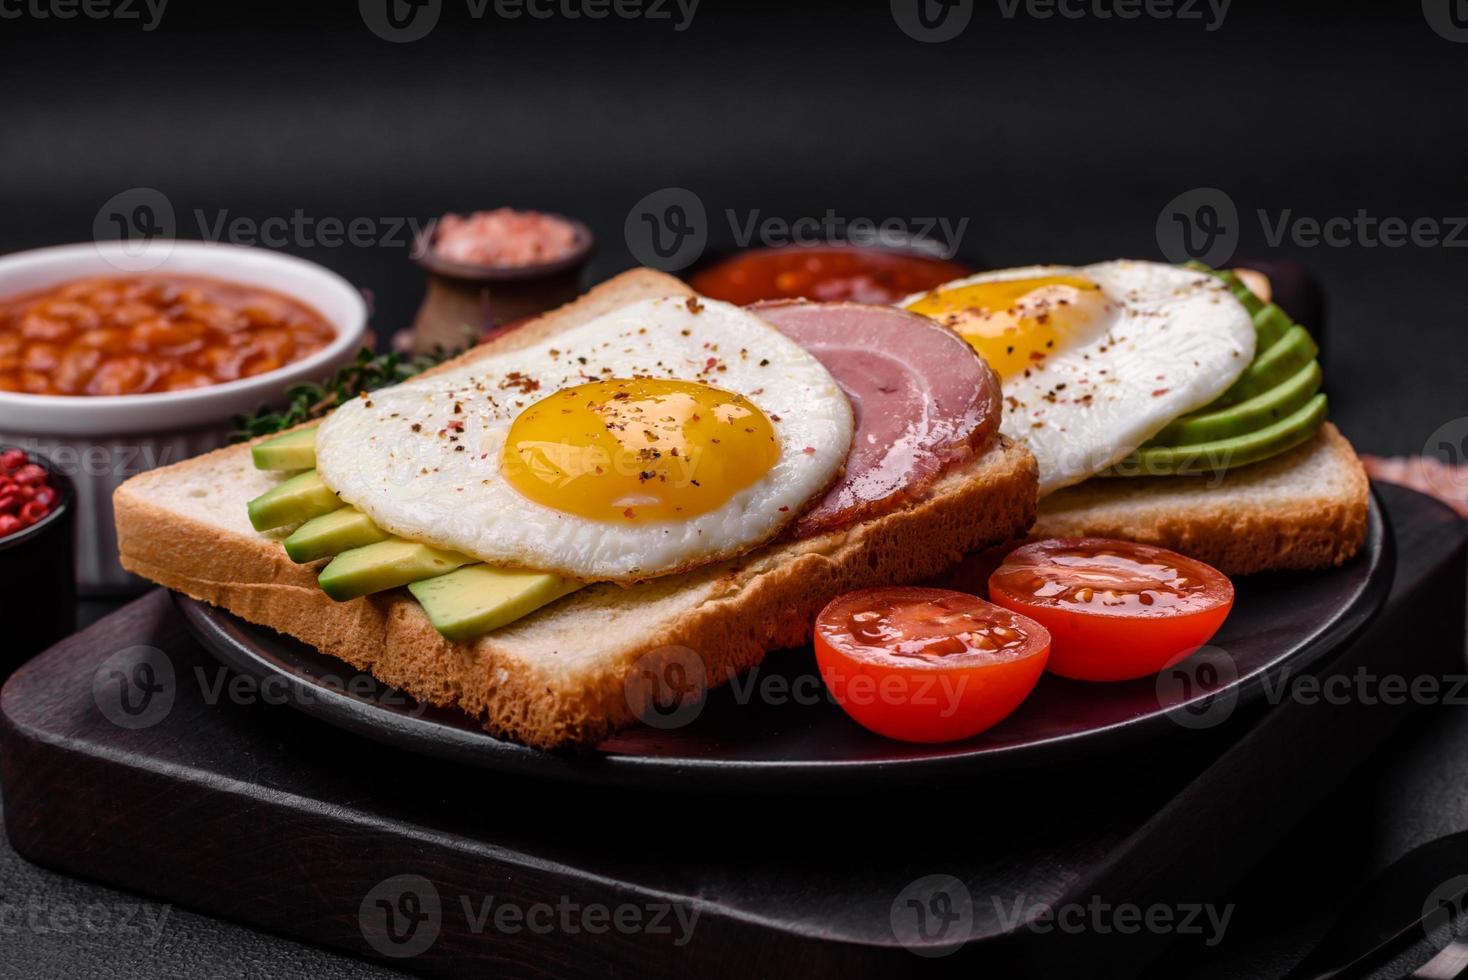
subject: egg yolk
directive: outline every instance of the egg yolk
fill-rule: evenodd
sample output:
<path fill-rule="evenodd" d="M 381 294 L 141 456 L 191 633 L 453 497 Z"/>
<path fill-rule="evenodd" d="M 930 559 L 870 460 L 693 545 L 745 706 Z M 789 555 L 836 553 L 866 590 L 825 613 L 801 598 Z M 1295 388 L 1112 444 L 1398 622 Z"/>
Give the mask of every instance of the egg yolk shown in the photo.
<path fill-rule="evenodd" d="M 1060 275 L 1056 276 L 988 281 L 932 291 L 907 305 L 908 310 L 931 317 L 955 330 L 993 367 L 1002 380 L 1018 374 L 1089 335 L 1106 323 L 1108 303 L 1098 284 L 1081 276 Z"/>
<path fill-rule="evenodd" d="M 780 445 L 770 419 L 744 396 L 695 382 L 648 378 L 603 380 L 563 389 L 527 407 L 511 424 L 501 459 L 508 482 L 529 499 L 557 510 L 600 521 L 647 522 L 688 519 L 716 509 L 766 474 L 780 457 Z"/>

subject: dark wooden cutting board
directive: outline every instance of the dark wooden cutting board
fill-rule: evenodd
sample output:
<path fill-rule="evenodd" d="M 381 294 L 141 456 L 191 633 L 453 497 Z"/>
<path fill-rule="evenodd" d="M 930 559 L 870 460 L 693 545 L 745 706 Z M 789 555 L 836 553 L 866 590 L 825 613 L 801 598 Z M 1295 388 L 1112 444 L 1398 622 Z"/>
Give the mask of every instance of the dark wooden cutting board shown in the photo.
<path fill-rule="evenodd" d="M 879 976 L 919 971 L 1007 976 L 1042 975 L 1059 963 L 1084 961 L 1090 973 L 1143 962 L 1165 937 L 1040 933 L 1013 916 L 1049 904 L 1117 903 L 1187 905 L 1220 901 L 1228 885 L 1410 711 L 1410 706 L 1282 702 L 1236 713 L 1217 727 L 1179 730 L 1108 758 L 827 797 L 748 793 L 712 796 L 567 785 L 469 769 L 369 742 L 278 704 L 262 703 L 197 646 L 168 594 L 157 590 L 54 648 L 19 671 L 0 695 L 0 775 L 8 833 L 17 850 L 38 863 L 426 974 L 518 976 Z M 1447 509 L 1410 491 L 1380 489 L 1400 552 L 1391 598 L 1376 622 L 1320 669 L 1326 673 L 1461 671 L 1465 586 L 1464 523 Z M 137 646 L 155 647 L 175 677 L 166 709 L 121 701 L 109 681 L 108 659 Z M 969 943 L 946 956 L 918 956 L 902 944 L 923 908 L 930 941 L 945 911 L 968 908 Z M 932 876 L 961 881 L 970 904 L 953 906 L 956 890 Z"/>

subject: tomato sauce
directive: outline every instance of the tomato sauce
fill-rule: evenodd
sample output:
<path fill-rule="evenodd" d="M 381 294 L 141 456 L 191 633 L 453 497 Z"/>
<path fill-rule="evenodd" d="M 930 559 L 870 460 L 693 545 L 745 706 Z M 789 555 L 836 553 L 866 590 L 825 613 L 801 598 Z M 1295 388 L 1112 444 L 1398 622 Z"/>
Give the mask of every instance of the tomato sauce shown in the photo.
<path fill-rule="evenodd" d="M 692 275 L 690 285 L 703 296 L 742 305 L 764 300 L 803 298 L 821 302 L 850 301 L 888 306 L 913 293 L 925 291 L 942 284 L 971 274 L 971 270 L 957 263 L 921 254 L 855 246 L 795 246 L 745 251 L 722 260 Z"/>
<path fill-rule="evenodd" d="M 163 392 L 208 386 L 268 372 L 305 357 L 329 344 L 336 331 L 318 311 L 287 296 L 257 287 L 192 276 L 144 275 L 74 280 L 39 291 L 0 299 L 0 390 L 43 395 L 92 396 Z"/>

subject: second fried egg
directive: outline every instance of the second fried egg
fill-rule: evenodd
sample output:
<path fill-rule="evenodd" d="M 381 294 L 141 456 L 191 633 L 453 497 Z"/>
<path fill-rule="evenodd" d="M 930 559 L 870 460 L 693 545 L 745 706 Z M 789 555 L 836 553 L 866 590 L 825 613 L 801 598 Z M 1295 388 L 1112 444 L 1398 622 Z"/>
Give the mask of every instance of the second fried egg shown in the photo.
<path fill-rule="evenodd" d="M 947 325 L 964 337 L 1000 375 L 1005 404 L 1002 432 L 1028 445 L 1038 461 L 1041 495 L 1081 481 L 1124 458 L 1177 417 L 1211 403 L 1239 377 L 1254 356 L 1255 332 L 1248 312 L 1215 277 L 1166 264 L 1123 260 L 1078 267 L 1039 266 L 982 273 L 905 299 L 901 305 Z"/>

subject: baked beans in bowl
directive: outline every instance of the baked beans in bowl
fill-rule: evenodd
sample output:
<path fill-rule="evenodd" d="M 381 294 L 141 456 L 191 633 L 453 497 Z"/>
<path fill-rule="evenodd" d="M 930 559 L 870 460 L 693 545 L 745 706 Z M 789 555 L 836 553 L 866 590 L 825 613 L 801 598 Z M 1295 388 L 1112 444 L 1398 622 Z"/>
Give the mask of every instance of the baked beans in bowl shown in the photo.
<path fill-rule="evenodd" d="M 145 245 L 119 242 L 85 243 L 0 256 L 0 440 L 43 455 L 75 482 L 77 498 L 77 570 L 79 585 L 87 593 L 128 591 L 140 584 L 118 566 L 111 510 L 111 491 L 128 476 L 222 446 L 235 416 L 283 399 L 287 386 L 323 379 L 354 356 L 366 336 L 367 307 L 359 290 L 334 273 L 306 260 L 262 249 L 158 239 Z"/>
<path fill-rule="evenodd" d="M 337 333 L 321 314 L 298 300 L 257 287 L 199 277 L 145 275 L 77 279 L 21 296 L 0 297 L 0 391 L 47 395 L 105 396 L 184 390 L 235 381 L 276 370 L 324 348 Z"/>

